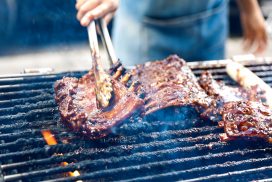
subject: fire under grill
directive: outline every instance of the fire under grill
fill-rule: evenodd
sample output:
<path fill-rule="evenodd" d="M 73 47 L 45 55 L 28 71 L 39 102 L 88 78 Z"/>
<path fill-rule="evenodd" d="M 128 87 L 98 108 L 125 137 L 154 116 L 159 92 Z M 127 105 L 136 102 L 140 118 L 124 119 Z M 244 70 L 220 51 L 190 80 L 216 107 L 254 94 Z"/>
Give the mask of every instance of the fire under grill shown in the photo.
<path fill-rule="evenodd" d="M 75 181 L 79 180 L 86 181 L 151 181 L 170 181 L 174 180 L 201 181 L 215 181 L 235 180 L 239 181 L 260 180 L 272 180 L 272 145 L 264 142 L 236 141 L 225 143 L 219 142 L 219 133 L 223 132 L 215 123 L 198 121 L 194 127 L 186 127 L 183 121 L 163 121 L 162 117 L 160 121 L 146 121 L 127 123 L 116 129 L 116 134 L 96 141 L 89 141 L 69 131 L 61 124 L 54 98 L 53 83 L 64 76 L 71 76 L 78 77 L 87 72 L 70 72 L 57 74 L 4 76 L 0 77 L 0 181 Z M 236 84 L 225 74 L 224 62 L 209 62 L 200 65 L 196 63 L 189 63 L 197 77 L 204 70 L 210 70 L 216 79 L 223 80 L 228 84 Z M 248 67 L 269 84 L 272 85 L 272 62 L 263 61 L 262 63 L 250 64 Z M 45 140 L 42 134 L 46 134 L 51 143 Z"/>

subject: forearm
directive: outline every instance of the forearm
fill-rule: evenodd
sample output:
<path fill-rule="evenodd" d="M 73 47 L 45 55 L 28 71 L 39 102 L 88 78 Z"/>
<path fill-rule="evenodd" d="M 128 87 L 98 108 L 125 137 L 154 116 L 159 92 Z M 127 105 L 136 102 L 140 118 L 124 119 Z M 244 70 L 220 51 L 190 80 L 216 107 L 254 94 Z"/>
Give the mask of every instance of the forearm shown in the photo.
<path fill-rule="evenodd" d="M 243 29 L 243 33 L 245 45 L 245 50 L 247 50 L 256 53 L 256 54 L 263 53 L 267 46 L 268 42 L 268 38 L 265 25 L 265 21 L 260 8 L 257 0 L 237 0 L 237 1 L 240 11 L 241 24 Z"/>
<path fill-rule="evenodd" d="M 260 8 L 257 0 L 236 0 L 241 14 L 246 14 L 260 12 Z"/>

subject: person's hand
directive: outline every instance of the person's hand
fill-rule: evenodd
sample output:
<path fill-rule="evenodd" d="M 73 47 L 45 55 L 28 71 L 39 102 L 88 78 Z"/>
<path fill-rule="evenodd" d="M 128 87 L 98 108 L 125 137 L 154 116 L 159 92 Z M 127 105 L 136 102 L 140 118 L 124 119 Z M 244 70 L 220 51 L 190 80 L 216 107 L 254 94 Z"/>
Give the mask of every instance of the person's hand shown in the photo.
<path fill-rule="evenodd" d="M 118 8 L 119 0 L 77 0 L 76 7 L 77 11 L 78 9 L 77 18 L 80 22 L 82 26 L 88 26 L 91 21 L 99 18 L 104 17 L 106 22 L 109 22 L 113 16 L 117 8 Z"/>
<path fill-rule="evenodd" d="M 244 48 L 246 51 L 250 51 L 254 53 L 255 54 L 261 54 L 266 50 L 268 43 L 268 36 L 266 30 L 265 21 L 259 8 L 254 11 L 248 12 L 241 12 L 241 22 L 243 30 L 244 44 Z"/>

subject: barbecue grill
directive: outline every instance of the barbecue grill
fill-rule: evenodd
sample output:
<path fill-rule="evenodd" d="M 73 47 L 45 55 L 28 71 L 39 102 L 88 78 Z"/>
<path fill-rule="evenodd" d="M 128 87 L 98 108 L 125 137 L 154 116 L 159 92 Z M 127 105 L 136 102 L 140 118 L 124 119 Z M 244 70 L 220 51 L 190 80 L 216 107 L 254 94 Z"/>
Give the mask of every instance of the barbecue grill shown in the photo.
<path fill-rule="evenodd" d="M 194 181 L 223 181 L 227 180 L 244 181 L 255 180 L 268 181 L 272 180 L 272 145 L 262 141 L 235 141 L 224 143 L 219 141 L 219 134 L 224 131 L 217 127 L 217 123 L 198 121 L 192 128 L 182 124 L 186 121 L 177 121 L 173 115 L 173 121 L 164 121 L 162 117 L 160 121 L 130 121 L 115 129 L 113 134 L 103 139 L 92 141 L 83 138 L 79 135 L 71 132 L 59 122 L 60 118 L 54 99 L 53 83 L 64 76 L 80 77 L 87 72 L 65 72 L 65 73 L 9 75 L 0 77 L 0 181 L 89 181 L 93 180 L 108 181 L 171 181 L 175 180 Z M 188 63 L 197 77 L 204 69 L 212 72 L 215 79 L 222 80 L 226 83 L 232 85 L 236 84 L 226 75 L 225 68 L 226 61 L 210 61 L 199 63 L 194 62 Z M 271 86 L 272 82 L 272 59 L 260 59 L 243 63 Z"/>

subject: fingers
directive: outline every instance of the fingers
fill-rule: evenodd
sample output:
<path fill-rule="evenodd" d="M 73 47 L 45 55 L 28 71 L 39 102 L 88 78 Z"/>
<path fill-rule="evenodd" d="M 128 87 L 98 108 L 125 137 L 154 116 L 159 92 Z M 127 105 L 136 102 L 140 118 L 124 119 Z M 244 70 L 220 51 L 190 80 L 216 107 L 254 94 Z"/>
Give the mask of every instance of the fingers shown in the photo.
<path fill-rule="evenodd" d="M 268 38 L 267 34 L 264 29 L 263 31 L 260 31 L 252 33 L 249 34 L 245 33 L 244 40 L 244 50 L 249 51 L 255 54 L 262 54 L 266 49 L 268 45 Z"/>
<path fill-rule="evenodd" d="M 256 44 L 256 51 L 255 49 L 254 54 L 261 54 L 266 50 L 268 43 L 268 38 L 266 33 L 264 33 L 259 36 L 261 37 L 259 37 L 255 40 Z"/>
<path fill-rule="evenodd" d="M 84 16 L 89 12 L 90 12 L 100 4 L 102 2 L 99 0 L 79 0 L 76 5 L 76 9 L 78 10 L 77 17 L 77 18 L 80 22 Z"/>
<path fill-rule="evenodd" d="M 81 19 L 79 19 L 81 25 L 84 26 L 88 26 L 93 19 L 94 21 L 95 17 L 92 15 L 94 14 L 90 11 L 91 12 L 87 12 Z"/>
<path fill-rule="evenodd" d="M 85 3 L 86 0 L 77 0 L 76 3 L 76 4 L 75 6 L 78 11 L 79 7 L 81 7 L 83 3 Z"/>
<path fill-rule="evenodd" d="M 104 18 L 104 19 L 107 25 L 110 21 L 111 21 L 114 15 L 114 13 L 109 13 L 111 14 L 107 14 Z"/>
<path fill-rule="evenodd" d="M 76 6 L 76 7 L 78 10 L 77 18 L 80 22 L 82 26 L 88 26 L 89 23 L 93 20 L 101 17 L 105 17 L 106 15 L 106 21 L 109 21 L 113 15 L 112 15 L 114 11 L 116 11 L 118 5 L 118 1 L 114 0 L 78 0 Z"/>
<path fill-rule="evenodd" d="M 250 35 L 245 35 L 243 44 L 244 50 L 249 51 L 251 49 L 254 44 L 254 36 Z"/>

